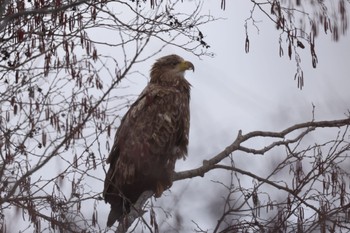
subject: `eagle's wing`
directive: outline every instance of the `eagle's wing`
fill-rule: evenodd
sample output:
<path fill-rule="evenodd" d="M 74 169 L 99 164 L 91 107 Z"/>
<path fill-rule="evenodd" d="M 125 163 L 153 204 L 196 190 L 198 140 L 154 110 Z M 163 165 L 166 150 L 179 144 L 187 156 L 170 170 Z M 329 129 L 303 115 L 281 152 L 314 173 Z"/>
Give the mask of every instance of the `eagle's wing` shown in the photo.
<path fill-rule="evenodd" d="M 136 180 L 142 178 L 149 181 L 152 186 L 151 180 L 162 180 L 161 176 L 168 176 L 171 174 L 164 174 L 163 168 L 173 173 L 175 160 L 184 157 L 187 151 L 189 124 L 189 96 L 173 88 L 166 88 L 155 85 L 149 84 L 134 104 L 130 108 L 122 120 L 116 134 L 114 144 L 107 160 L 110 164 L 110 168 L 106 178 L 104 194 L 112 192 L 110 185 L 120 188 L 126 184 L 133 184 L 138 185 Z M 148 187 L 149 190 L 157 189 L 157 187 Z M 142 185 L 148 185 L 143 180 Z M 162 165 L 164 167 L 156 167 Z"/>

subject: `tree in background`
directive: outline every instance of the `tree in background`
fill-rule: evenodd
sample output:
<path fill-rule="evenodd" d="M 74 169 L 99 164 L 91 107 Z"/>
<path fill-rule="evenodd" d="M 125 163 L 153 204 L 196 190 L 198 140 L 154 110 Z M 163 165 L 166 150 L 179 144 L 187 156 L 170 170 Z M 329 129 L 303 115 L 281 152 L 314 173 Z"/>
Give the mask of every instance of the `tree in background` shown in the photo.
<path fill-rule="evenodd" d="M 31 232 L 101 232 L 105 227 L 105 221 L 98 218 L 97 206 L 101 203 L 101 190 L 95 189 L 93 182 L 103 182 L 105 169 L 105 157 L 124 109 L 128 106 L 129 93 L 125 92 L 122 82 L 125 78 L 137 74 L 137 67 L 158 54 L 165 46 L 175 46 L 199 57 L 210 55 L 204 33 L 198 27 L 215 19 L 201 11 L 201 5 L 194 5 L 189 14 L 180 12 L 176 9 L 184 3 L 177 1 L 167 3 L 155 1 L 90 1 L 0 0 L 0 157 L 0 212 L 1 232 L 10 232 L 14 221 L 10 216 L 15 216 L 21 230 Z M 199 167 L 175 174 L 176 181 L 202 176 L 208 172 L 227 171 L 231 178 L 230 182 L 218 181 L 225 190 L 225 199 L 220 202 L 214 217 L 219 221 L 210 231 L 197 225 L 196 232 L 239 232 L 243 231 L 284 232 L 288 231 L 307 232 L 318 229 L 323 232 L 348 229 L 349 189 L 346 181 L 349 175 L 346 165 L 349 160 L 348 126 L 350 122 L 349 118 L 341 120 L 327 121 L 311 121 L 290 127 L 280 132 L 267 132 L 257 131 L 245 134 L 239 133 L 233 143 Z M 326 33 L 330 32 L 334 41 L 347 31 L 347 1 L 311 1 L 309 6 L 300 1 L 251 1 L 252 9 L 246 21 L 246 40 L 244 45 L 247 53 L 250 45 L 248 28 L 252 26 L 259 30 L 255 16 L 256 12 L 264 13 L 280 32 L 279 52 L 282 57 L 286 50 L 289 58 L 294 54 L 297 67 L 296 78 L 300 87 L 304 86 L 299 49 L 309 49 L 313 67 L 317 64 L 315 37 L 322 31 Z M 264 176 L 236 167 L 234 162 L 236 153 L 263 154 L 267 157 L 277 148 L 283 148 L 281 160 L 275 162 Z M 157 209 L 148 203 L 146 207 L 151 214 L 150 219 L 139 218 L 137 212 L 130 220 L 150 232 L 158 232 Z M 334 138 L 321 142 L 311 142 L 309 136 L 325 127 L 334 129 Z M 274 141 L 263 148 L 248 147 L 243 144 L 259 137 L 269 137 Z M 150 44 L 155 41 L 159 43 L 158 49 L 151 54 L 145 52 Z M 241 181 L 247 177 L 254 182 L 250 187 Z M 221 8 L 230 7 L 231 2 L 221 0 Z M 108 33 L 114 37 L 107 38 L 103 35 Z"/>
<path fill-rule="evenodd" d="M 106 156 L 102 151 L 108 151 L 110 147 L 111 135 L 120 118 L 118 113 L 129 104 L 119 83 L 127 76 L 135 71 L 134 66 L 154 56 L 168 44 L 182 48 L 199 56 L 205 54 L 202 40 L 195 37 L 199 34 L 198 25 L 214 20 L 209 16 L 200 15 L 198 6 L 193 7 L 192 15 L 180 14 L 173 10 L 177 3 L 171 3 L 149 9 L 143 2 L 125 1 L 42 1 L 6 0 L 0 2 L 0 35 L 1 40 L 0 83 L 0 154 L 1 158 L 0 175 L 1 232 L 7 232 L 8 227 L 15 226 L 14 221 L 9 217 L 14 211 L 17 218 L 23 218 L 23 229 L 36 232 L 49 231 L 80 232 L 98 228 L 96 210 L 90 211 L 87 217 L 80 210 L 83 201 L 92 201 L 97 204 L 100 200 L 101 191 L 88 186 L 89 182 L 102 182 L 101 170 Z M 152 54 L 144 53 L 151 39 L 160 41 L 159 49 Z M 112 32 L 113 39 L 98 36 Z M 113 54 L 107 53 L 108 49 L 112 49 Z"/>
<path fill-rule="evenodd" d="M 263 13 L 275 26 L 280 33 L 279 40 L 279 54 L 282 58 L 286 53 L 290 59 L 294 58 L 296 65 L 296 72 L 294 78 L 297 82 L 298 86 L 301 90 L 304 85 L 304 75 L 301 62 L 300 50 L 306 49 L 310 50 L 311 61 L 313 68 L 316 68 L 318 61 L 315 39 L 320 33 L 330 33 L 334 42 L 338 42 L 340 35 L 345 35 L 348 29 L 348 21 L 347 4 L 350 2 L 343 0 L 330 1 L 325 1 L 275 0 L 264 1 L 254 0 L 250 0 L 252 4 L 250 15 L 246 20 L 245 26 L 246 30 L 245 50 L 249 53 L 249 48 L 250 42 L 248 34 L 248 28 L 253 25 L 259 32 L 259 21 L 254 18 L 257 13 Z M 222 0 L 221 6 L 224 9 L 226 5 L 226 1 Z"/>

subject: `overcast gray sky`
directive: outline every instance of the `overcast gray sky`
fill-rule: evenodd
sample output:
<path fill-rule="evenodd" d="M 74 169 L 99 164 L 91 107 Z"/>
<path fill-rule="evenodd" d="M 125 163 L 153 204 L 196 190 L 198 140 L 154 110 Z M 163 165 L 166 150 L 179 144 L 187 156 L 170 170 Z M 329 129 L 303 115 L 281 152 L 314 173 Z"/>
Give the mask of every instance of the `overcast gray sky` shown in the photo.
<path fill-rule="evenodd" d="M 294 79 L 296 68 L 294 59 L 289 60 L 288 56 L 279 57 L 278 52 L 279 33 L 268 19 L 261 14 L 257 14 L 259 31 L 253 27 L 249 26 L 250 52 L 246 54 L 244 48 L 245 35 L 244 24 L 252 6 L 250 1 L 227 1 L 226 11 L 221 11 L 219 1 L 205 1 L 202 11 L 224 19 L 204 25 L 200 28 L 205 35 L 205 41 L 211 46 L 210 51 L 216 55 L 212 58 L 208 57 L 199 58 L 173 47 L 167 47 L 159 56 L 176 53 L 193 62 L 196 68 L 194 73 L 188 72 L 186 76 L 193 86 L 191 104 L 191 126 L 189 150 L 189 158 L 185 161 L 180 161 L 177 165 L 177 170 L 183 170 L 193 168 L 201 165 L 203 159 L 208 159 L 222 150 L 234 140 L 239 128 L 245 133 L 256 130 L 278 131 L 294 124 L 312 119 L 312 103 L 316 106 L 315 116 L 317 120 L 324 120 L 344 118 L 347 111 L 350 107 L 349 75 L 350 73 L 349 36 L 343 37 L 336 43 L 331 43 L 330 35 L 320 35 L 316 41 L 316 49 L 319 61 L 316 69 L 312 68 L 308 45 L 301 53 L 305 87 L 301 90 L 297 88 L 297 83 Z M 209 202 L 218 198 L 216 190 L 221 187 L 210 180 L 226 179 L 224 173 L 213 172 L 204 177 L 178 182 L 171 188 L 171 192 L 162 197 L 158 202 L 165 208 L 178 209 L 184 218 L 184 229 L 190 230 L 195 227 L 191 220 L 195 221 L 204 229 L 210 229 L 215 226 L 216 220 L 211 218 L 208 207 Z M 264 160 L 258 158 L 240 158 L 237 162 L 240 168 L 259 172 L 265 169 L 264 161 L 271 164 L 267 154 Z M 130 85 L 130 90 L 135 94 L 142 90 L 145 84 L 144 77 L 143 81 Z M 107 216 L 109 208 L 102 205 L 99 216 L 101 221 Z M 185 1 L 178 10 L 189 10 L 194 3 Z M 254 142 L 257 148 L 264 147 L 264 140 Z M 147 61 L 143 72 L 148 72 L 149 66 L 153 61 Z M 159 44 L 154 43 L 148 50 L 158 49 Z M 175 208 L 173 202 L 175 197 L 179 199 Z"/>
<path fill-rule="evenodd" d="M 250 1 L 226 1 L 226 11 L 220 10 L 220 0 L 205 0 L 202 10 L 203 14 L 210 13 L 215 17 L 223 19 L 203 25 L 200 29 L 205 36 L 204 40 L 211 46 L 209 51 L 216 56 L 199 58 L 176 47 L 167 47 L 157 57 L 174 53 L 178 54 L 195 64 L 195 73 L 189 72 L 185 75 L 192 85 L 191 108 L 191 124 L 188 160 L 177 162 L 177 171 L 184 170 L 200 166 L 204 160 L 212 157 L 221 151 L 233 141 L 240 129 L 245 133 L 256 130 L 279 131 L 294 124 L 312 120 L 312 104 L 316 105 L 315 116 L 316 120 L 343 119 L 350 106 L 349 76 L 350 72 L 350 36 L 342 37 L 338 43 L 332 43 L 329 35 L 321 35 L 316 40 L 316 50 L 319 60 L 317 69 L 312 68 L 308 45 L 300 54 L 305 80 L 303 90 L 298 89 L 294 76 L 296 68 L 294 60 L 289 60 L 288 56 L 279 57 L 278 52 L 279 33 L 268 19 L 260 13 L 256 15 L 259 31 L 252 26 L 249 27 L 250 51 L 247 55 L 244 48 L 245 36 L 244 23 L 250 12 L 252 6 Z M 211 217 L 210 203 L 222 199 L 218 194 L 222 187 L 211 180 L 227 180 L 229 173 L 214 171 L 202 178 L 175 182 L 170 192 L 166 192 L 156 203 L 172 213 L 179 211 L 183 219 L 183 232 L 187 232 L 195 228 L 192 220 L 204 229 L 212 229 L 218 220 Z M 237 160 L 236 166 L 262 174 L 271 161 L 269 155 L 244 158 L 243 154 L 233 155 Z M 141 73 L 147 75 L 151 65 L 155 59 L 151 59 L 140 66 L 140 73 L 135 73 L 122 85 L 129 86 L 123 92 L 138 95 L 145 86 L 147 80 Z M 101 202 L 98 206 L 98 219 L 101 226 L 105 225 L 110 206 Z M 176 10 L 189 12 L 195 7 L 196 1 L 184 1 Z M 94 37 L 113 39 L 117 32 L 104 31 Z M 156 51 L 162 45 L 155 41 L 147 48 L 150 53 Z M 103 183 L 99 182 L 88 186 L 98 192 L 103 191 Z M 256 148 L 263 147 L 266 142 L 262 139 L 253 143 Z M 104 171 L 100 168 L 94 175 L 104 178 Z M 83 206 L 87 211 L 91 211 L 91 206 Z M 117 95 L 122 90 L 116 90 Z M 103 53 L 103 48 L 98 51 Z"/>

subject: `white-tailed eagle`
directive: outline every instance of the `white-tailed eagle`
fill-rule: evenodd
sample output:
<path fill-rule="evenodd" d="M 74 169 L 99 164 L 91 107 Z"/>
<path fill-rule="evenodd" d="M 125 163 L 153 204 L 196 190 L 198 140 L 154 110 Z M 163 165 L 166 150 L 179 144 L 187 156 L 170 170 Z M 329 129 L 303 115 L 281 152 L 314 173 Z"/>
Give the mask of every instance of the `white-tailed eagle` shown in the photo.
<path fill-rule="evenodd" d="M 185 70 L 194 69 L 193 64 L 177 55 L 168 55 L 157 60 L 152 67 L 150 74 L 150 81 L 138 98 L 132 105 L 123 118 L 115 136 L 114 144 L 107 160 L 110 165 L 105 181 L 103 194 L 106 202 L 110 203 L 111 209 L 106 226 L 112 226 L 116 220 L 121 221 L 126 214 L 130 212 L 130 208 L 144 191 L 150 190 L 154 192 L 155 197 L 160 197 L 164 191 L 172 186 L 172 177 L 176 160 L 183 158 L 187 155 L 187 149 L 189 133 L 190 117 L 189 103 L 190 99 L 190 84 L 184 77 Z"/>

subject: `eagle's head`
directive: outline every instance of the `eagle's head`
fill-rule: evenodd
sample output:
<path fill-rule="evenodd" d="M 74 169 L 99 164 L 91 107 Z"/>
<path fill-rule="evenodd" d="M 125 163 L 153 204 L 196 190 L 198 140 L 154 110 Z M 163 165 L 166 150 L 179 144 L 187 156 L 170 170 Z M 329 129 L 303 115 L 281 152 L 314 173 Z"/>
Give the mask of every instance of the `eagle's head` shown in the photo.
<path fill-rule="evenodd" d="M 177 55 L 173 54 L 174 55 L 170 55 L 162 57 L 157 60 L 152 67 L 151 72 L 151 83 L 163 83 L 176 82 L 180 81 L 178 79 L 184 78 L 184 73 L 185 71 L 190 69 L 194 71 L 194 65 L 190 62 L 185 60 L 181 57 Z"/>

